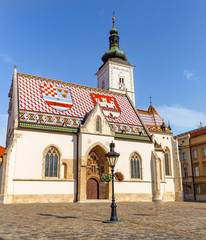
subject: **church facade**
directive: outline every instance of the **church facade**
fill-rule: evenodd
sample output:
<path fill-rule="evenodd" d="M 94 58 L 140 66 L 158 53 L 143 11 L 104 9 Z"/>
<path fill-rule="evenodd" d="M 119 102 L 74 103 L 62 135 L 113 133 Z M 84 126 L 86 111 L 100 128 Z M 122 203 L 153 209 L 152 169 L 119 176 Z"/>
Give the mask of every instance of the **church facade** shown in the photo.
<path fill-rule="evenodd" d="M 173 201 L 182 199 L 182 189 L 180 165 L 178 153 L 177 141 L 173 137 L 170 127 L 166 125 L 152 105 L 146 110 L 136 109 L 135 104 L 135 96 L 133 72 L 133 67 L 127 60 L 125 53 L 119 49 L 119 40 L 118 31 L 115 27 L 113 18 L 113 27 L 110 32 L 110 49 L 102 56 L 103 64 L 97 72 L 97 88 L 65 82 L 18 72 L 16 66 L 13 73 L 13 78 L 9 95 L 10 99 L 6 149 L 3 161 L 0 167 L 1 179 L 1 202 L 6 203 L 57 202 L 73 202 L 78 201 L 83 202 L 92 199 L 111 199 L 111 183 L 105 183 L 100 180 L 102 174 L 110 173 L 110 168 L 105 155 L 109 150 L 109 144 L 113 141 L 115 145 L 115 150 L 120 156 L 115 169 L 122 172 L 125 178 L 123 182 L 115 182 L 115 196 L 117 201 Z"/>

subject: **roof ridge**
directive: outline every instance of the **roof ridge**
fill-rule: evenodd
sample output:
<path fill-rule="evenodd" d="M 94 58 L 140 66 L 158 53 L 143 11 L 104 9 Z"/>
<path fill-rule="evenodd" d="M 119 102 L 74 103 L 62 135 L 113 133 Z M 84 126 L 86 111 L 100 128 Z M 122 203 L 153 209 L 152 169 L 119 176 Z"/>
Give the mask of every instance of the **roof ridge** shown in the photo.
<path fill-rule="evenodd" d="M 95 90 L 99 92 L 107 93 L 120 96 L 125 96 L 125 94 L 112 91 L 99 88 L 91 87 L 79 84 L 72 83 L 59 80 L 43 77 L 29 74 L 23 73 L 18 72 L 18 75 L 21 76 L 27 77 L 30 76 L 37 79 L 38 81 L 39 79 L 43 80 L 59 84 L 60 83 L 64 83 L 65 85 L 72 86 L 76 87 L 85 88 L 89 90 Z"/>

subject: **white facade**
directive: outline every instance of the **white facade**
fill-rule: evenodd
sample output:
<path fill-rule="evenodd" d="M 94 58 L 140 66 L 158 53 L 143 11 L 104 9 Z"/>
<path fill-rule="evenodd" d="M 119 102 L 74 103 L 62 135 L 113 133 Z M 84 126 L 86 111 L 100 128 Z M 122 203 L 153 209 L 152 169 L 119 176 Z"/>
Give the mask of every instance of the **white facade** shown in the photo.
<path fill-rule="evenodd" d="M 180 177 L 176 167 L 179 163 L 178 156 L 175 152 L 174 145 L 174 140 L 171 134 L 155 134 L 153 138 L 161 144 L 163 149 L 167 147 L 171 153 L 171 176 L 165 176 L 165 169 L 164 154 L 161 150 L 155 153 L 154 143 L 130 140 L 116 138 L 114 133 L 111 129 L 98 103 L 85 122 L 80 128 L 80 132 L 76 134 L 55 133 L 29 130 L 14 130 L 14 137 L 10 144 L 7 148 L 5 157 L 1 168 L 4 169 L 1 184 L 2 201 L 5 203 L 56 202 L 61 202 L 86 201 L 86 184 L 88 177 L 86 174 L 88 156 L 91 150 L 98 147 L 98 151 L 105 153 L 109 151 L 109 142 L 114 141 L 116 145 L 115 150 L 121 154 L 116 166 L 116 170 L 121 171 L 125 177 L 124 181 L 120 183 L 115 182 L 115 192 L 117 201 L 149 201 L 156 200 L 173 201 L 180 198 L 181 192 L 181 188 L 178 184 Z M 58 151 L 60 156 L 57 178 L 47 178 L 44 176 L 45 168 L 45 151 L 51 146 L 55 147 Z M 141 177 L 138 179 L 131 179 L 131 154 L 137 153 L 141 160 Z M 97 116 L 101 118 L 102 122 L 101 131 L 99 132 L 95 130 L 95 121 Z M 108 188 L 108 198 L 111 198 L 111 186 L 109 183 Z M 67 176 L 64 175 L 64 163 L 67 163 Z"/>

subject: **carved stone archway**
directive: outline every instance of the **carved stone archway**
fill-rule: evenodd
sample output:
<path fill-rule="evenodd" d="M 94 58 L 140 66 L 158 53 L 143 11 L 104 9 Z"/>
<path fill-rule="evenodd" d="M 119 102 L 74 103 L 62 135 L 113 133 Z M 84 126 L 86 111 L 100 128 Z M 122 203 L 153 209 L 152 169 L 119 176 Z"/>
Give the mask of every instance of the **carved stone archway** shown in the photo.
<path fill-rule="evenodd" d="M 86 181 L 92 181 L 89 179 L 95 179 L 98 183 L 97 185 L 98 189 L 96 190 L 98 194 L 97 197 L 97 199 L 108 199 L 109 197 L 109 184 L 100 181 L 100 178 L 103 173 L 104 174 L 109 173 L 109 165 L 107 160 L 106 159 L 104 150 L 99 146 L 96 146 L 90 151 L 87 157 L 86 177 Z M 90 192 L 94 192 L 94 189 L 92 191 L 92 186 L 97 186 L 94 184 L 87 184 L 87 200 L 89 195 L 90 197 Z M 90 186 L 90 190 L 89 188 L 88 186 Z"/>

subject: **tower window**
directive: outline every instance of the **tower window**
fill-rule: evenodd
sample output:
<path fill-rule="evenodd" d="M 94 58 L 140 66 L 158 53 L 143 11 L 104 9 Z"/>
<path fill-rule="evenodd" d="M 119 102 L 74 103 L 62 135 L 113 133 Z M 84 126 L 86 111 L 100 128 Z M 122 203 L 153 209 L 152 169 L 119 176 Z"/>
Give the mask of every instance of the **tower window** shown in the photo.
<path fill-rule="evenodd" d="M 119 83 L 124 83 L 124 78 L 122 77 L 119 78 Z"/>
<path fill-rule="evenodd" d="M 105 87 L 105 82 L 103 78 L 102 83 L 102 89 L 106 88 Z"/>

